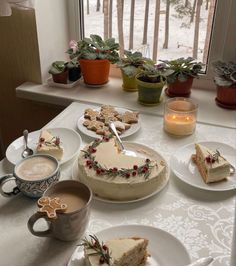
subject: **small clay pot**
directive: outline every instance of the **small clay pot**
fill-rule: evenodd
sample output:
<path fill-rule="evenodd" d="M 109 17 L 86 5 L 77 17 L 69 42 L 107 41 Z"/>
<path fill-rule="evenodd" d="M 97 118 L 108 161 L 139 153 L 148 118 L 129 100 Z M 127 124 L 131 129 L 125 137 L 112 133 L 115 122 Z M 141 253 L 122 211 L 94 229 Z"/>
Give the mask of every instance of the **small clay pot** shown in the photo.
<path fill-rule="evenodd" d="M 81 76 L 81 70 L 80 65 L 79 67 L 69 68 L 69 80 L 74 82 L 74 81 L 78 80 Z"/>
<path fill-rule="evenodd" d="M 216 101 L 218 105 L 224 108 L 231 109 L 236 109 L 236 85 L 230 87 L 218 86 L 217 87 L 217 96 Z"/>
<path fill-rule="evenodd" d="M 186 81 L 182 82 L 180 82 L 177 78 L 174 83 L 169 83 L 167 84 L 167 88 L 165 91 L 166 95 L 170 97 L 189 97 L 191 93 L 191 89 L 193 81 L 193 77 L 190 76 Z"/>
<path fill-rule="evenodd" d="M 65 70 L 64 72 L 57 74 L 52 74 L 53 81 L 56 83 L 58 83 L 67 84 L 68 76 L 68 70 Z"/>

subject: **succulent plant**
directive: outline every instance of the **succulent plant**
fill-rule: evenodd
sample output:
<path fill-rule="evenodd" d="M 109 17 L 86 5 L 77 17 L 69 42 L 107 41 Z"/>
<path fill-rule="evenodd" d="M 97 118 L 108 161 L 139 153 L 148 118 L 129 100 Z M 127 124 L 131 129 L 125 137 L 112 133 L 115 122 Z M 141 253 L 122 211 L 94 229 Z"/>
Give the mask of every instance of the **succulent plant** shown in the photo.
<path fill-rule="evenodd" d="M 126 50 L 125 49 L 124 56 L 124 57 L 120 59 L 117 63 L 117 65 L 126 75 L 130 77 L 134 77 L 137 73 L 137 68 L 142 69 L 143 65 L 149 63 L 153 63 L 153 61 L 151 59 L 143 57 L 142 53 L 140 52 L 133 52 Z"/>
<path fill-rule="evenodd" d="M 167 77 L 172 74 L 173 74 L 173 70 L 167 69 L 166 70 L 163 64 L 156 65 L 154 64 L 144 64 L 141 72 L 139 77 L 141 77 L 141 81 L 142 80 L 146 82 L 153 82 L 151 83 L 158 82 L 162 82 L 166 81 Z"/>
<path fill-rule="evenodd" d="M 224 86 L 228 87 L 236 85 L 236 63 L 232 62 L 228 62 L 228 63 L 220 61 L 217 61 L 212 64 L 214 69 L 215 75 L 214 79 L 216 84 L 219 86 Z"/>
<path fill-rule="evenodd" d="M 53 75 L 63 73 L 66 69 L 66 65 L 67 63 L 63 61 L 57 61 L 53 62 L 50 69 L 49 68 L 49 73 L 51 74 L 55 74 Z"/>
<path fill-rule="evenodd" d="M 80 59 L 88 59 L 92 60 L 99 59 L 107 59 L 112 63 L 116 63 L 119 59 L 118 48 L 119 50 L 119 44 L 115 42 L 115 38 L 106 39 L 108 40 L 103 40 L 99 35 L 95 35 L 91 34 L 89 38 L 84 38 L 84 39 L 77 42 L 77 46 L 73 41 L 73 47 L 69 48 L 67 52 L 70 56 L 71 59 L 75 58 Z"/>
<path fill-rule="evenodd" d="M 165 64 L 165 69 L 173 70 L 173 72 L 172 74 L 168 76 L 167 81 L 168 83 L 172 83 L 176 81 L 177 79 L 181 82 L 185 82 L 188 78 L 189 77 L 198 77 L 198 74 L 201 72 L 203 64 L 200 62 L 195 62 L 193 57 L 183 58 L 184 57 L 173 60 L 159 60 Z"/>

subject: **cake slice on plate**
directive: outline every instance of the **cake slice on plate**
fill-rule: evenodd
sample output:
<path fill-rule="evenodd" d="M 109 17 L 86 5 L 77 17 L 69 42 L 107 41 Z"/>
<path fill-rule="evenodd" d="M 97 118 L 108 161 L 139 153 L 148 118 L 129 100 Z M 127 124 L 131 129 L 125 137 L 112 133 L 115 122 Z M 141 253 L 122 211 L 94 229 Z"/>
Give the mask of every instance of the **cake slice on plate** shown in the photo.
<path fill-rule="evenodd" d="M 82 245 L 84 246 L 85 264 L 87 266 L 108 266 L 106 265 L 113 266 L 145 266 L 147 259 L 148 255 L 147 250 L 148 241 L 149 240 L 137 237 L 129 238 L 122 238 L 110 240 L 105 243 L 101 243 L 96 236 L 90 235 L 90 240 L 85 239 Z"/>
<path fill-rule="evenodd" d="M 196 154 L 192 155 L 192 159 L 197 166 L 200 173 L 205 183 L 209 183 L 216 182 L 226 179 L 230 174 L 230 165 L 228 161 L 222 156 L 218 150 L 214 151 L 201 144 L 195 144 L 195 146 Z"/>
<path fill-rule="evenodd" d="M 51 132 L 45 129 L 44 128 L 41 132 L 39 139 L 38 146 L 37 144 L 36 152 L 40 154 L 46 154 L 50 155 L 54 157 L 58 160 L 60 161 L 62 159 L 63 155 L 63 147 L 61 146 L 61 142 L 59 137 L 55 136 L 53 136 Z"/>

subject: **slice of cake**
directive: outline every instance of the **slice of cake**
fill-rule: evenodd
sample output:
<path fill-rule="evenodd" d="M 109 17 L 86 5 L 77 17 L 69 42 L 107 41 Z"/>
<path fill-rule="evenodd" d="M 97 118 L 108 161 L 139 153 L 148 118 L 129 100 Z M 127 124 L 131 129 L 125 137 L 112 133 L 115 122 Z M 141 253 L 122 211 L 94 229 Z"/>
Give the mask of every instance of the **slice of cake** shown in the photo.
<path fill-rule="evenodd" d="M 101 265 L 105 266 L 109 265 L 110 266 L 142 266 L 146 265 L 148 255 L 147 250 L 148 241 L 149 240 L 137 237 L 127 238 L 123 238 L 110 240 L 105 243 L 100 243 L 96 236 L 90 235 L 90 240 L 86 239 L 83 241 L 85 260 L 85 265 L 88 266 L 101 266 Z"/>
<path fill-rule="evenodd" d="M 37 144 L 36 152 L 40 154 L 46 154 L 50 155 L 54 157 L 58 160 L 60 161 L 62 159 L 63 155 L 63 147 L 61 146 L 61 142 L 59 137 L 56 137 L 51 134 L 51 132 L 45 129 L 44 128 L 41 132 L 39 139 L 38 146 Z"/>
<path fill-rule="evenodd" d="M 195 144 L 195 148 L 196 152 L 197 153 L 192 156 L 192 159 L 196 164 L 201 175 L 205 183 L 209 183 L 216 182 L 226 179 L 230 174 L 230 165 L 228 161 L 223 157 L 221 155 L 219 151 L 218 150 L 214 151 L 201 144 Z"/>
<path fill-rule="evenodd" d="M 138 199 L 149 195 L 156 191 L 157 188 L 164 182 L 166 174 L 166 166 L 163 160 L 158 161 L 154 159 L 152 151 L 147 147 L 143 145 L 139 145 L 137 151 L 137 157 L 127 155 L 121 152 L 114 137 L 103 137 L 105 138 L 96 140 L 85 147 L 81 152 L 78 159 L 79 177 L 80 181 L 91 188 L 95 196 L 106 199 L 122 201 Z"/>

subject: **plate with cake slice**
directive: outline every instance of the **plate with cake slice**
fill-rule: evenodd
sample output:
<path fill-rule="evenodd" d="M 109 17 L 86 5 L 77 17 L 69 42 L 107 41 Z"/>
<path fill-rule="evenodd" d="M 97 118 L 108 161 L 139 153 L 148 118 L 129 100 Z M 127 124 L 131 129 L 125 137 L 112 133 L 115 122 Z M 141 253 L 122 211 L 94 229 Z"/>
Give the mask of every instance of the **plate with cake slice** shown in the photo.
<path fill-rule="evenodd" d="M 165 231 L 154 227 L 141 225 L 122 225 L 108 228 L 93 235 L 86 236 L 81 242 L 80 246 L 76 248 L 67 266 L 84 266 L 111 265 L 117 265 L 121 266 L 125 265 L 134 266 L 138 265 L 157 266 L 161 265 L 176 266 L 182 266 L 190 263 L 190 257 L 185 247 L 177 238 Z"/>
<path fill-rule="evenodd" d="M 51 128 L 47 129 L 44 129 L 28 133 L 28 145 L 34 152 L 34 154 L 48 154 L 54 157 L 58 160 L 59 164 L 63 164 L 67 162 L 73 158 L 79 151 L 82 141 L 80 135 L 75 131 L 71 129 L 67 128 Z M 21 154 L 24 149 L 24 142 L 23 137 L 19 137 L 19 138 L 12 142 L 8 147 L 6 153 L 7 160 L 14 164 L 22 160 Z"/>
<path fill-rule="evenodd" d="M 127 203 L 134 202 L 146 199 L 161 191 L 167 184 L 169 180 L 169 168 L 167 162 L 161 154 L 149 147 L 142 144 L 131 142 L 123 142 L 125 149 L 133 152 L 135 156 L 128 155 L 120 150 L 115 137 L 110 136 L 99 139 L 96 139 L 92 142 L 83 148 L 73 166 L 72 173 L 72 178 L 78 180 L 91 188 L 96 199 L 107 202 L 116 203 Z"/>
<path fill-rule="evenodd" d="M 224 143 L 208 141 L 203 141 L 205 142 L 192 143 L 182 147 L 171 157 L 170 162 L 170 166 L 175 175 L 183 181 L 188 184 L 195 187 L 206 190 L 213 191 L 226 191 L 236 189 L 236 185 L 235 160 L 236 149 Z"/>
<path fill-rule="evenodd" d="M 108 122 L 113 121 L 119 135 L 123 138 L 130 136 L 137 132 L 141 127 L 139 113 L 127 109 L 115 107 L 108 105 L 102 105 L 101 107 L 96 109 L 88 108 L 84 110 L 84 114 L 78 119 L 77 123 L 77 127 L 79 131 L 88 136 L 93 138 L 97 138 L 111 134 L 109 130 Z"/>

